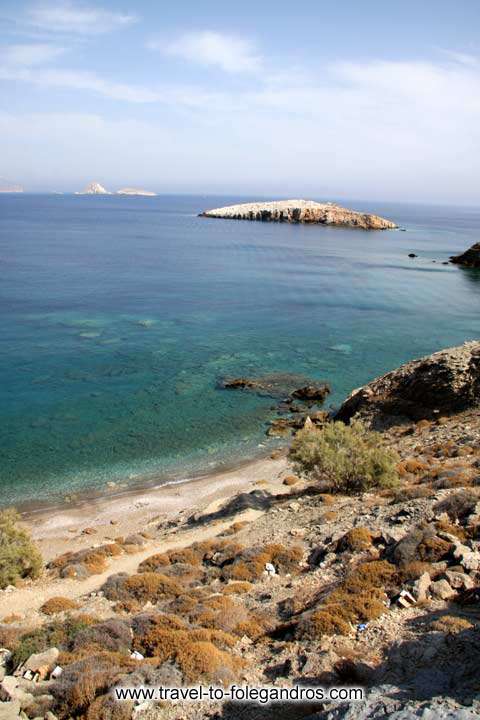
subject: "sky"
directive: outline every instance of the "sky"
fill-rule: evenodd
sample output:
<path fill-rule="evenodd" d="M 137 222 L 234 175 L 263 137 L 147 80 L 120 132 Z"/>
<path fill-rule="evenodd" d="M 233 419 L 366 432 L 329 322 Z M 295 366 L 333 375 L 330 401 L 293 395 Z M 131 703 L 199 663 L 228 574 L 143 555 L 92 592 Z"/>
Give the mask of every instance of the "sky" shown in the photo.
<path fill-rule="evenodd" d="M 137 186 L 165 193 L 230 194 L 277 197 L 352 198 L 473 205 L 480 204 L 480 4 L 477 0 L 397 0 L 296 0 L 244 0 L 238 3 L 213 0 L 102 2 L 0 0 L 0 176 L 34 191 L 75 191 L 96 180 L 112 191 L 123 186 Z"/>

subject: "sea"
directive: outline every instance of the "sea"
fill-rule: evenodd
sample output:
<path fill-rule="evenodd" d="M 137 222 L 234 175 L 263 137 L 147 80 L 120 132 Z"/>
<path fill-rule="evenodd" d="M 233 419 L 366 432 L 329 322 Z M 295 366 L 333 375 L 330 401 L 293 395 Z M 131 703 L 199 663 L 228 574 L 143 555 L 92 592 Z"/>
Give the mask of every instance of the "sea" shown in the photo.
<path fill-rule="evenodd" d="M 291 372 L 333 387 L 326 406 L 336 408 L 350 391 L 406 361 L 480 336 L 480 272 L 447 264 L 450 257 L 480 240 L 480 208 L 412 205 L 343 199 L 342 205 L 392 218 L 405 230 L 377 231 L 199 218 L 201 210 L 260 198 L 164 195 L 154 197 L 0 194 L 0 506 L 58 503 L 104 492 L 109 482 L 121 488 L 178 481 L 231 466 L 270 451 L 276 443 L 265 434 L 269 421 L 276 416 L 275 401 L 268 397 L 221 389 L 222 378 Z"/>

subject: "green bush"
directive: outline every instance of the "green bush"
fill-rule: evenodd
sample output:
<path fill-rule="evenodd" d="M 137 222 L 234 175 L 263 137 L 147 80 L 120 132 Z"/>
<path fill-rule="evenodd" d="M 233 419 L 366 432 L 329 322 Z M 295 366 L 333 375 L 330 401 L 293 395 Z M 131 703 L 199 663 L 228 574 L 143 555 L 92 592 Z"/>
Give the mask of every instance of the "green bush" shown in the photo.
<path fill-rule="evenodd" d="M 354 421 L 348 426 L 341 422 L 332 422 L 321 428 L 307 427 L 299 431 L 293 441 L 289 455 L 299 470 L 313 478 L 326 480 L 335 491 L 350 494 L 369 490 L 374 487 L 385 488 L 395 486 L 398 481 L 396 468 L 399 458 L 395 452 L 382 446 L 380 434 L 368 430 L 358 421 Z"/>
<path fill-rule="evenodd" d="M 28 532 L 18 526 L 19 516 L 14 509 L 0 511 L 0 588 L 4 588 L 11 584 L 15 584 L 20 578 L 35 578 L 39 576 L 43 565 L 41 554 L 36 546 L 32 541 Z"/>

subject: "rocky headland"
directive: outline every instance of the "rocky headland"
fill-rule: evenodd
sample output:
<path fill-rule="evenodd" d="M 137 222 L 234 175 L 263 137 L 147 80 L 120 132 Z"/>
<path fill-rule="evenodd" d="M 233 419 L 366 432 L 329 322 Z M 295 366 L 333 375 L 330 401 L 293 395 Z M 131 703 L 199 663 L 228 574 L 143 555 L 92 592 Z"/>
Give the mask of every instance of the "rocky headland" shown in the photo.
<path fill-rule="evenodd" d="M 480 243 L 476 243 L 465 252 L 457 256 L 452 256 L 450 259 L 451 263 L 473 268 L 480 268 Z"/>
<path fill-rule="evenodd" d="M 273 222 L 298 223 L 345 226 L 369 230 L 376 230 L 393 229 L 397 227 L 395 223 L 376 215 L 351 210 L 330 202 L 322 203 L 306 200 L 284 200 L 280 201 L 246 203 L 208 210 L 201 213 L 201 217 Z"/>
<path fill-rule="evenodd" d="M 368 720 L 388 717 L 397 720 L 471 720 L 480 716 L 480 388 L 480 342 L 470 342 L 409 363 L 356 391 L 345 401 L 338 414 L 348 424 L 357 419 L 382 430 L 375 435 L 378 446 L 394 453 L 397 484 L 353 493 L 336 490 L 325 477 L 303 474 L 284 450 L 274 450 L 271 460 L 236 471 L 244 485 L 214 498 L 195 493 L 195 484 L 175 487 L 184 504 L 169 513 L 164 499 L 157 505 L 131 501 L 122 518 L 97 507 L 65 525 L 66 515 L 26 518 L 47 560 L 43 578 L 23 581 L 0 592 L 0 718 L 4 719 L 171 720 Z M 235 683 L 240 685 L 362 687 L 362 701 L 261 704 L 209 701 L 172 704 L 150 700 L 115 704 L 109 691 L 115 686 L 178 686 Z M 304 384 L 301 377 L 268 375 L 258 378 L 226 378 L 218 384 L 226 391 L 257 392 L 308 408 L 322 402 L 329 389 L 324 384 Z M 316 427 L 307 420 L 307 439 L 335 424 L 327 417 Z M 54 534 L 56 546 L 47 544 Z"/>

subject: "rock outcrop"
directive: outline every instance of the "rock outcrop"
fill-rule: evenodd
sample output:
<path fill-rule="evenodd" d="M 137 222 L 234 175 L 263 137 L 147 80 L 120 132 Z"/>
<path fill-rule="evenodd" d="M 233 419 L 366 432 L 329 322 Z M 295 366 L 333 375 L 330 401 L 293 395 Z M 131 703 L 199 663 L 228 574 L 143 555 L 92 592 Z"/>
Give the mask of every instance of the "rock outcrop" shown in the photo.
<path fill-rule="evenodd" d="M 314 201 L 300 200 L 287 200 L 283 201 L 246 203 L 208 210 L 201 213 L 202 217 L 259 221 L 333 225 L 353 227 L 364 229 L 392 229 L 397 227 L 394 222 L 375 215 L 351 210 L 332 203 L 319 203 Z"/>
<path fill-rule="evenodd" d="M 120 195 L 145 196 L 156 196 L 156 193 L 151 191 L 141 189 L 131 188 L 124 188 L 117 190 L 115 194 Z"/>
<path fill-rule="evenodd" d="M 95 182 L 93 182 L 86 186 L 86 187 L 83 191 L 75 193 L 80 195 L 91 194 L 95 194 L 108 195 L 112 194 L 111 192 L 106 190 L 103 186 Z"/>
<path fill-rule="evenodd" d="M 408 363 L 393 371 L 352 392 L 337 412 L 336 419 L 348 422 L 355 417 L 361 419 L 369 426 L 380 429 L 408 420 L 430 419 L 442 415 L 461 411 L 480 404 L 480 341 L 472 341 L 460 346 L 447 349 Z"/>
<path fill-rule="evenodd" d="M 480 268 L 480 242 L 475 244 L 471 247 L 465 252 L 457 256 L 452 256 L 450 259 L 452 264 L 458 264 L 467 267 Z"/>

